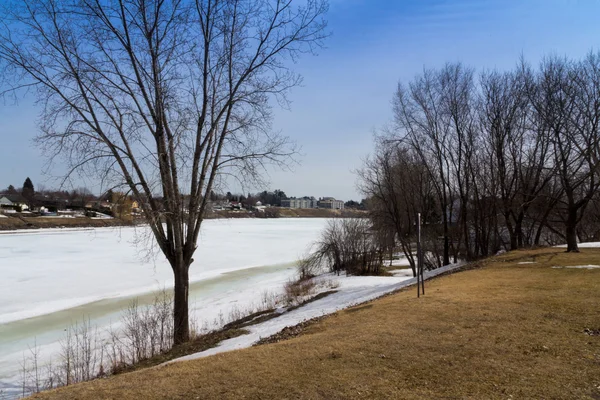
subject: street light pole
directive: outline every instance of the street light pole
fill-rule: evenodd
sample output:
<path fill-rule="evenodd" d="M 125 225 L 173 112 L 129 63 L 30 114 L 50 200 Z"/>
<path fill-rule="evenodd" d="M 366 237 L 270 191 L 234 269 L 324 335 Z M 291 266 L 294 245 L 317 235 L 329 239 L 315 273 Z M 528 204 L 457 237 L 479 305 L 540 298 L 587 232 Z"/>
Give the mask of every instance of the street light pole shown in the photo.
<path fill-rule="evenodd" d="M 417 278 L 417 297 L 420 297 L 421 286 L 421 282 L 422 276 L 420 272 L 421 266 L 421 223 L 420 218 L 421 220 L 421 215 L 422 214 L 418 213 L 417 222 L 417 268 L 416 272 Z"/>
<path fill-rule="evenodd" d="M 418 213 L 417 224 L 417 281 L 418 297 L 420 297 L 420 294 L 425 294 L 424 281 L 423 270 L 424 272 L 423 257 L 423 251 L 421 241 L 421 213 Z"/>

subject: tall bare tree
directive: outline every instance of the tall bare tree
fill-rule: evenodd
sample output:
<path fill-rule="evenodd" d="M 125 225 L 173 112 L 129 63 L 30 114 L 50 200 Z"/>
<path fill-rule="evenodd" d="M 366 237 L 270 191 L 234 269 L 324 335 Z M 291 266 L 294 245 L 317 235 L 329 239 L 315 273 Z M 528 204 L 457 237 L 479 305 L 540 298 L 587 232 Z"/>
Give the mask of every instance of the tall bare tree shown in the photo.
<path fill-rule="evenodd" d="M 550 133 L 550 142 L 553 149 L 554 164 L 562 186 L 562 196 L 556 200 L 561 211 L 559 215 L 564 223 L 568 252 L 578 252 L 577 226 L 585 214 L 586 207 L 600 188 L 600 178 L 599 174 L 600 164 L 600 54 L 590 53 L 586 58 L 578 62 L 556 57 L 547 58 L 542 63 L 535 84 L 530 85 L 529 90 L 533 106 Z"/>
<path fill-rule="evenodd" d="M 0 35 L 0 60 L 5 93 L 32 88 L 42 109 L 40 142 L 51 157 L 64 156 L 69 166 L 69 174 L 79 171 L 90 172 L 115 186 L 125 186 L 139 202 L 158 245 L 171 265 L 174 275 L 174 344 L 185 342 L 189 336 L 188 300 L 189 272 L 211 190 L 227 173 L 240 180 L 256 179 L 268 163 L 284 165 L 294 153 L 294 146 L 287 138 L 271 132 L 271 109 L 268 102 L 274 98 L 285 106 L 287 92 L 301 81 L 289 67 L 301 54 L 318 50 L 326 35 L 323 17 L 327 10 L 327 0 L 307 0 L 298 5 L 287 0 L 19 0 L 3 2 Z"/>
<path fill-rule="evenodd" d="M 375 230 L 383 234 L 388 234 L 397 240 L 413 271 L 413 276 L 416 276 L 416 256 L 414 245 L 416 241 L 416 228 L 417 214 L 421 212 L 423 224 L 429 228 L 437 226 L 439 213 L 434 212 L 438 205 L 434 198 L 436 194 L 429 172 L 422 163 L 418 154 L 408 145 L 380 136 L 377 140 L 376 153 L 366 160 L 362 168 L 357 171 L 358 178 L 358 188 L 369 200 L 369 213 Z"/>
<path fill-rule="evenodd" d="M 394 119 L 398 129 L 397 139 L 410 144 L 415 149 L 432 180 L 439 202 L 440 213 L 442 221 L 444 242 L 443 259 L 443 265 L 450 264 L 450 226 L 452 218 L 454 195 L 450 174 L 449 120 L 443 117 L 443 111 L 440 105 L 443 94 L 439 73 L 434 70 L 425 70 L 422 75 L 418 76 L 407 86 L 399 84 L 393 101 L 394 113 Z"/>

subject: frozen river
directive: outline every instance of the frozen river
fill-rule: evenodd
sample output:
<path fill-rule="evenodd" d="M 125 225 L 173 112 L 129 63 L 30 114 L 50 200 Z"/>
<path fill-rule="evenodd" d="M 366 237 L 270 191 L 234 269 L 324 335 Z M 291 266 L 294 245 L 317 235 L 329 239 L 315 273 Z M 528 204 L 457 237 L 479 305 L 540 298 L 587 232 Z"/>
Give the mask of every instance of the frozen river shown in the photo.
<path fill-rule="evenodd" d="M 121 312 L 134 297 L 140 297 L 141 302 L 151 299 L 150 291 L 172 286 L 172 271 L 166 260 L 159 254 L 148 257 L 147 235 L 144 228 L 128 228 L 70 229 L 0 233 L 0 389 L 14 386 L 18 381 L 19 364 L 28 348 L 35 342 L 46 355 L 54 351 L 67 326 L 85 318 L 90 318 L 93 326 L 105 327 L 118 320 Z M 204 222 L 199 245 L 190 273 L 190 309 L 197 322 L 210 324 L 236 307 L 259 301 L 266 291 L 274 292 L 281 291 L 283 284 L 295 274 L 294 265 L 325 225 L 326 219 L 233 219 L 229 220 L 208 220 Z"/>

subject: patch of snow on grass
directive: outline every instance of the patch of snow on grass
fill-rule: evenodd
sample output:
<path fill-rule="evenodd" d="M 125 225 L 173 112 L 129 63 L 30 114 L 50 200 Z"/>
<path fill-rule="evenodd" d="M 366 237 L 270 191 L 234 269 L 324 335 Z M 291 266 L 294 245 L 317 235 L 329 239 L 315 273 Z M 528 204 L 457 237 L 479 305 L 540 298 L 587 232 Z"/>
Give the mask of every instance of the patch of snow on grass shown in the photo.
<path fill-rule="evenodd" d="M 562 268 L 575 269 L 595 269 L 600 268 L 600 265 L 581 265 L 579 266 L 553 266 L 552 268 L 558 269 Z"/>
<path fill-rule="evenodd" d="M 392 274 L 393 276 L 398 277 L 412 277 L 413 275 L 412 270 L 409 268 L 405 268 L 407 269 L 399 269 L 389 270 L 388 272 Z"/>
<path fill-rule="evenodd" d="M 526 264 L 535 264 L 538 262 L 532 261 L 524 261 L 522 262 L 517 263 L 521 265 Z"/>

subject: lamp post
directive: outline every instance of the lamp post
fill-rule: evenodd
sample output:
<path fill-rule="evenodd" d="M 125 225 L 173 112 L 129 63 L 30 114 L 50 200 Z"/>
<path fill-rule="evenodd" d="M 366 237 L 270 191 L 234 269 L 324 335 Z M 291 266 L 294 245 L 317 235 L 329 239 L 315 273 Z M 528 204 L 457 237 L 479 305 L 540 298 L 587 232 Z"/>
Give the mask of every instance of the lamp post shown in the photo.
<path fill-rule="evenodd" d="M 418 213 L 417 218 L 417 294 L 420 298 L 420 294 L 425 294 L 424 286 L 423 265 L 423 254 L 421 242 L 421 213 Z"/>

